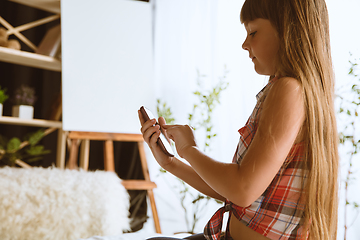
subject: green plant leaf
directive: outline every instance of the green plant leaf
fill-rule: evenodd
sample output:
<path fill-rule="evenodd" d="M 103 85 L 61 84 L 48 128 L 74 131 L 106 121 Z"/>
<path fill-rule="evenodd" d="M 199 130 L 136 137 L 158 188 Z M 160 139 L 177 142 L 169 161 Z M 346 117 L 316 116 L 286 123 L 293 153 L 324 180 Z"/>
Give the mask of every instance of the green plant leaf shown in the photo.
<path fill-rule="evenodd" d="M 21 143 L 20 139 L 16 138 L 12 138 L 7 144 L 7 151 L 15 151 L 19 149 L 21 144 Z"/>
<path fill-rule="evenodd" d="M 41 129 L 35 132 L 30 134 L 28 137 L 29 144 L 32 146 L 36 145 L 43 137 L 44 135 L 44 131 Z"/>
<path fill-rule="evenodd" d="M 37 157 L 30 158 L 24 161 L 30 163 L 32 162 L 35 162 L 43 159 L 43 157 L 39 156 Z"/>
<path fill-rule="evenodd" d="M 9 97 L 6 93 L 7 89 L 6 88 L 2 89 L 1 90 L 1 85 L 0 87 L 0 104 L 3 104 Z"/>
<path fill-rule="evenodd" d="M 199 201 L 205 198 L 203 195 L 198 195 L 198 197 L 192 201 L 192 204 L 194 204 Z"/>
<path fill-rule="evenodd" d="M 35 146 L 34 145 L 30 146 L 30 147 L 26 149 L 26 153 L 32 156 L 42 155 L 50 153 L 50 150 L 44 150 L 44 146 L 40 145 Z"/>
<path fill-rule="evenodd" d="M 191 121 L 193 118 L 193 114 L 189 114 L 188 120 Z"/>

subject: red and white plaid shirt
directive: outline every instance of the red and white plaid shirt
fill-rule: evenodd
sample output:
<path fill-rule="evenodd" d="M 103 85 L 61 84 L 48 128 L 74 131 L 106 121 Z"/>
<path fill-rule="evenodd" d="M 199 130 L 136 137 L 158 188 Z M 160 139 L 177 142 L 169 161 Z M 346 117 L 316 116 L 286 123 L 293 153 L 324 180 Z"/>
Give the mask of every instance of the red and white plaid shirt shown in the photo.
<path fill-rule="evenodd" d="M 302 186 L 305 182 L 307 172 L 304 168 L 304 148 L 303 143 L 294 144 L 283 165 L 263 194 L 257 200 L 247 207 L 240 207 L 231 202 L 226 200 L 225 205 L 216 212 L 205 227 L 204 232 L 205 237 L 210 240 L 212 239 L 216 240 L 220 239 L 223 217 L 224 212 L 230 211 L 229 220 L 231 215 L 235 217 L 246 226 L 268 238 L 273 239 L 301 239 L 302 235 L 302 218 L 304 207 L 304 203 L 300 201 L 300 196 L 303 191 Z M 250 144 L 256 133 L 263 103 L 269 88 L 276 79 L 274 77 L 257 95 L 258 101 L 253 112 L 244 127 L 239 130 L 240 136 L 240 140 L 233 161 L 240 164 L 245 155 Z M 227 228 L 226 235 L 226 239 L 232 239 Z"/>

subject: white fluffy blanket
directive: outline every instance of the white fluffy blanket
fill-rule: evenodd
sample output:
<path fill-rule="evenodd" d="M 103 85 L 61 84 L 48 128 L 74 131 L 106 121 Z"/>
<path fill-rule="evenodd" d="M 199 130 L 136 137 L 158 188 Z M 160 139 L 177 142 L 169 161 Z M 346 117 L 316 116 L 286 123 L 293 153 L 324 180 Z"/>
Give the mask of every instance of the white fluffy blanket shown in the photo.
<path fill-rule="evenodd" d="M 0 169 L 0 240 L 22 240 L 27 239 L 48 240 L 69 240 L 90 237 L 96 235 L 105 236 L 121 234 L 123 230 L 129 229 L 128 211 L 129 207 L 129 195 L 122 185 L 120 180 L 115 173 L 102 171 L 90 172 L 71 170 L 62 170 L 55 168 L 40 168 L 26 169 L 5 167 Z"/>

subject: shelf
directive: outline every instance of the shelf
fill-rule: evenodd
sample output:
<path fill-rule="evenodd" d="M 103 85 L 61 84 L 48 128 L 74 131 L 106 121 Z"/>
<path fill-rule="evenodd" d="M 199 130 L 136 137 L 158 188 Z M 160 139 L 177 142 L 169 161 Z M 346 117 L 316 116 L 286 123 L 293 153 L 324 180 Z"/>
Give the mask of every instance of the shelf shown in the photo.
<path fill-rule="evenodd" d="M 30 119 L 32 120 L 25 119 L 15 118 L 17 117 L 0 116 L 0 124 L 20 125 L 24 126 L 41 127 L 47 127 L 62 128 L 62 122 L 57 121 L 53 121 L 40 119 Z"/>
<path fill-rule="evenodd" d="M 1 61 L 32 67 L 39 68 L 47 70 L 57 71 L 60 72 L 61 70 L 61 61 L 55 58 L 47 56 L 29 52 L 12 49 L 3 47 L 0 47 L 0 61 Z"/>
<path fill-rule="evenodd" d="M 8 0 L 10 1 L 18 3 L 32 7 L 40 9 L 46 11 L 54 13 L 60 14 L 61 11 L 60 6 L 60 0 Z"/>

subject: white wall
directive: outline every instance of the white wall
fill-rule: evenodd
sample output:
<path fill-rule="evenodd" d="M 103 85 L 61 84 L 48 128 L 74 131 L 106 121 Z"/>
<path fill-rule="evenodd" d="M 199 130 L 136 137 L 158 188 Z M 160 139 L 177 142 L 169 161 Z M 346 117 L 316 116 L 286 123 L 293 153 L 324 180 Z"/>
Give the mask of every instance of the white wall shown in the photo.
<path fill-rule="evenodd" d="M 354 0 L 346 0 L 342 1 L 332 0 L 327 1 L 330 19 L 330 29 L 332 52 L 333 61 L 336 78 L 336 85 L 338 94 L 340 88 L 344 87 L 347 89 L 351 88 L 352 84 L 353 78 L 348 76 L 348 73 L 350 66 L 349 62 L 350 58 L 349 51 L 353 54 L 353 58 L 358 59 L 358 63 L 360 63 L 360 33 L 359 29 L 360 21 L 359 17 L 360 1 Z M 345 151 L 342 148 L 340 154 L 341 176 L 340 202 L 339 209 L 338 239 L 344 239 L 344 218 L 345 194 L 344 190 L 345 186 L 344 182 L 349 164 L 349 158 Z M 349 201 L 360 203 L 360 178 L 359 174 L 360 168 L 360 156 L 357 156 L 353 161 L 354 181 L 351 181 L 348 191 L 349 197 Z M 353 223 L 351 227 L 347 229 L 347 239 L 354 240 L 360 239 L 360 225 L 359 208 L 356 212 L 351 206 L 348 206 L 348 213 L 347 220 L 348 224 Z M 338 122 L 339 130 L 343 129 L 345 122 L 341 121 L 341 118 L 338 118 Z M 360 133 L 359 130 L 356 134 L 358 139 L 360 137 Z M 356 125 L 359 127 L 360 123 Z"/>

